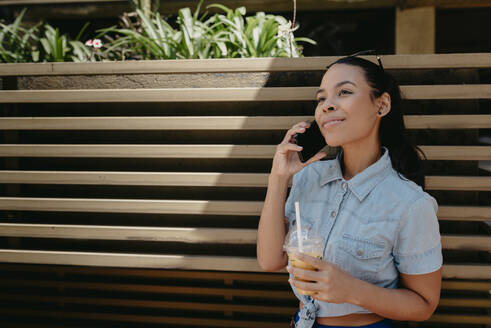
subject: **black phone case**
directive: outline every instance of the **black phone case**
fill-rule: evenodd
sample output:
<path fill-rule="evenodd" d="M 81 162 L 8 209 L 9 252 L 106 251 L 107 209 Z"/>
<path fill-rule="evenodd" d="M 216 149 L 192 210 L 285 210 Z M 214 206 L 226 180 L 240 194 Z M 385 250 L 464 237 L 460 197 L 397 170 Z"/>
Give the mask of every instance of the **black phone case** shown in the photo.
<path fill-rule="evenodd" d="M 302 151 L 298 153 L 301 162 L 303 163 L 307 161 L 323 148 L 327 145 L 323 136 L 315 120 L 314 120 L 309 128 L 303 133 L 298 133 L 294 135 L 294 137 L 296 144 L 303 147 Z"/>

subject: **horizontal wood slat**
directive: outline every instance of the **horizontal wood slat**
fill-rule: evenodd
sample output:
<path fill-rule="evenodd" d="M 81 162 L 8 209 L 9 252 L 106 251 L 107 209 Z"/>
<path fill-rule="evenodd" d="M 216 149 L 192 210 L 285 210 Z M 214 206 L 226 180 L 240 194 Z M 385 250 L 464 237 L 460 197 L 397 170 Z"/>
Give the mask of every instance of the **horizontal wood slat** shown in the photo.
<path fill-rule="evenodd" d="M 35 103 L 44 102 L 55 103 L 74 102 L 78 103 L 125 102 L 203 102 L 207 101 L 211 102 L 238 101 L 297 101 L 314 100 L 315 92 L 318 88 L 310 87 L 292 87 L 252 88 L 203 88 L 185 89 L 181 88 L 165 89 L 98 89 L 60 90 L 24 90 L 0 91 L 0 97 L 4 103 Z"/>
<path fill-rule="evenodd" d="M 83 274 L 93 276 L 106 275 L 125 277 L 168 278 L 172 278 L 179 277 L 179 279 L 206 280 L 223 280 L 265 282 L 277 284 L 278 283 L 286 283 L 288 278 L 287 274 L 279 273 L 251 273 L 229 272 L 221 272 L 199 271 L 194 270 L 190 271 L 176 270 L 153 270 L 149 269 L 96 267 L 50 266 L 42 266 L 26 264 L 12 264 L 0 263 L 0 270 L 12 272 L 14 271 L 29 272 L 42 272 L 51 273 L 55 272 Z M 491 282 L 488 287 L 491 289 Z"/>
<path fill-rule="evenodd" d="M 187 200 L 151 200 L 109 199 L 55 198 L 34 198 L 0 197 L 0 209 L 7 210 L 59 211 L 90 212 L 123 213 L 143 213 L 166 214 L 191 214 L 214 215 L 236 215 L 255 216 L 259 215 L 262 208 L 263 202 L 255 201 L 218 201 L 196 200 L 191 201 Z"/>
<path fill-rule="evenodd" d="M 256 173 L 229 173 L 207 172 L 117 172 L 95 171 L 27 171 L 0 170 L 0 183 L 21 183 L 44 184 L 71 184 L 94 185 L 132 185 L 155 186 L 188 186 L 211 187 L 266 187 L 268 182 L 268 174 Z"/>
<path fill-rule="evenodd" d="M 67 90 L 6 90 L 0 91 L 0 97 L 3 103 L 96 103 L 110 102 L 114 103 L 129 102 L 209 102 L 238 101 L 311 101 L 315 99 L 315 93 L 319 87 L 279 87 L 259 88 L 245 87 L 243 88 L 182 88 L 160 89 L 89 89 Z M 420 85 L 400 86 L 404 98 L 409 100 L 428 99 L 491 99 L 491 84 L 475 84 L 471 85 Z"/>
<path fill-rule="evenodd" d="M 476 291 L 489 292 L 490 289 L 491 291 L 491 282 L 477 281 L 453 281 L 446 280 L 442 281 L 442 289 L 445 290 L 461 290 Z"/>
<path fill-rule="evenodd" d="M 188 186 L 211 187 L 267 187 L 268 181 L 268 174 L 258 173 L 229 173 L 207 172 L 119 172 L 97 171 L 28 171 L 0 170 L 0 183 L 43 184 L 69 184 L 92 185 L 128 185 L 151 186 Z M 426 190 L 458 190 L 491 191 L 491 176 L 426 176 L 425 186 Z"/>
<path fill-rule="evenodd" d="M 149 200 L 127 199 L 101 199 L 79 198 L 45 198 L 23 197 L 0 197 L 0 210 L 45 211 L 97 212 L 112 213 L 143 213 L 166 214 L 191 214 L 214 215 L 238 215 L 255 216 L 260 215 L 263 203 L 258 201 L 217 201 L 195 200 Z M 491 207 L 481 206 L 439 206 L 438 215 L 441 220 L 458 220 L 481 221 L 489 221 L 491 214 Z"/>
<path fill-rule="evenodd" d="M 0 314 L 47 317 L 60 318 L 65 318 L 88 319 L 107 321 L 121 321 L 127 323 L 157 323 L 171 325 L 201 326 L 218 327 L 225 327 L 248 328 L 252 326 L 260 328 L 284 328 L 285 324 L 272 322 L 248 321 L 233 319 L 217 319 L 199 318 L 177 317 L 142 315 L 86 312 L 58 311 L 36 310 L 27 309 L 23 310 L 13 309 L 0 309 Z"/>
<path fill-rule="evenodd" d="M 86 252 L 50 251 L 20 250 L 0 249 L 0 261 L 4 262 L 13 263 L 53 264 L 62 265 L 77 265 L 100 266 L 125 267 L 153 268 L 168 269 L 201 270 L 235 271 L 248 272 L 262 272 L 255 258 L 231 256 L 205 256 L 183 255 L 169 255 L 118 253 Z"/>
<path fill-rule="evenodd" d="M 171 255 L 134 254 L 124 253 L 78 252 L 56 251 L 20 250 L 0 249 L 0 261 L 10 263 L 54 264 L 59 265 L 109 266 L 116 267 L 128 267 L 151 268 L 174 269 L 197 270 L 236 271 L 247 272 L 262 272 L 255 258 L 241 257 L 211 256 Z M 469 279 L 491 279 L 491 265 L 476 265 L 444 265 L 442 275 L 446 278 Z M 285 272 L 284 269 L 278 272 Z"/>
<path fill-rule="evenodd" d="M 478 129 L 489 128 L 491 124 L 491 115 L 405 115 L 404 118 L 405 127 L 408 129 Z"/>
<path fill-rule="evenodd" d="M 37 277 L 38 272 L 69 274 L 73 273 L 91 276 L 105 276 L 109 275 L 154 278 L 173 278 L 199 280 L 211 280 L 248 281 L 287 284 L 288 273 L 245 273 L 237 272 L 205 271 L 160 270 L 129 268 L 92 267 L 86 266 L 82 267 L 68 266 L 55 266 L 24 264 L 0 263 L 1 269 L 5 272 L 35 272 Z M 217 295 L 289 299 L 294 295 L 289 291 L 268 291 L 247 289 L 194 287 L 187 287 L 144 285 L 140 284 L 136 285 L 128 284 L 76 282 L 40 280 L 13 279 L 0 279 L 0 285 L 7 286 L 24 286 L 55 287 L 77 289 L 116 291 L 189 294 L 194 295 Z M 458 280 L 454 281 L 443 279 L 442 284 L 442 290 L 463 290 L 485 292 L 491 291 L 491 281 L 466 281 Z"/>
<path fill-rule="evenodd" d="M 0 157 L 86 157 L 109 158 L 247 158 L 272 159 L 276 146 L 268 145 L 211 145 L 209 144 L 197 145 L 91 145 L 26 145 L 28 144 L 17 145 L 2 144 L 0 147 Z"/>
<path fill-rule="evenodd" d="M 4 117 L 0 118 L 0 129 L 7 130 L 287 130 L 300 121 L 310 121 L 314 118 L 310 116 L 183 116 L 179 117 Z M 404 119 L 406 128 L 411 129 L 474 129 L 491 128 L 491 115 L 406 115 Z"/>
<path fill-rule="evenodd" d="M 233 272 L 205 271 L 161 270 L 129 268 L 94 267 L 56 266 L 24 264 L 0 263 L 0 269 L 4 272 L 20 272 L 35 273 L 37 277 L 39 273 L 53 273 L 70 274 L 74 273 L 89 276 L 106 276 L 131 277 L 156 278 L 160 279 L 173 278 L 199 280 L 217 280 L 267 282 L 273 284 L 287 284 L 288 275 L 285 273 L 249 273 Z M 491 281 L 471 281 L 453 280 L 443 279 L 442 284 L 442 290 L 463 290 L 485 292 L 491 291 Z M 70 283 L 61 287 L 73 288 L 109 290 L 104 288 L 105 284 L 101 283 L 95 286 L 85 283 L 81 286 L 77 288 L 77 282 L 56 282 L 39 281 L 45 287 L 52 287 L 59 283 Z M 0 280 L 0 285 L 12 285 L 21 284 L 27 286 L 35 286 L 37 281 L 3 279 L 5 280 Z M 152 286 L 144 290 L 136 290 L 131 287 L 127 287 L 132 285 L 122 285 L 119 290 L 127 290 L 144 292 L 149 291 L 166 293 L 165 285 L 156 291 Z M 289 292 L 280 292 L 273 297 L 282 298 L 287 298 L 293 295 Z M 225 289 L 224 293 L 229 293 L 238 289 Z M 252 296 L 248 294 L 234 295 L 237 296 Z M 243 290 L 243 292 L 249 292 L 253 290 Z M 219 295 L 215 291 L 211 295 Z"/>
<path fill-rule="evenodd" d="M 65 238 L 88 239 L 117 240 L 129 240 L 178 242 L 191 243 L 214 243 L 237 244 L 256 244 L 256 230 L 250 229 L 203 228 L 178 228 L 168 227 L 164 228 L 152 227 L 99 226 L 77 225 L 28 224 L 22 224 L 0 223 L 0 236 L 45 238 Z"/>
<path fill-rule="evenodd" d="M 447 264 L 443 265 L 443 269 L 442 276 L 446 278 L 453 279 L 491 279 L 491 265 L 487 264 L 461 265 L 453 265 Z"/>
<path fill-rule="evenodd" d="M 197 145 L 184 144 L 180 145 L 137 145 L 65 144 L 61 145 L 45 144 L 0 144 L 0 157 L 78 157 L 113 158 L 218 158 L 241 159 L 272 159 L 276 149 L 276 145 L 213 145 L 209 144 Z M 491 146 L 419 146 L 429 160 L 491 160 Z"/>
<path fill-rule="evenodd" d="M 458 235 L 446 235 L 444 234 L 441 236 L 442 240 L 443 249 L 463 250 L 486 251 L 491 252 L 491 236 L 479 235 L 464 235 L 466 236 Z"/>
<path fill-rule="evenodd" d="M 160 228 L 155 227 L 107 226 L 74 225 L 44 224 L 26 224 L 0 223 L 0 236 L 13 237 L 56 238 L 119 240 L 160 241 L 173 242 L 196 243 L 256 244 L 257 231 L 252 229 L 195 228 L 174 228 L 170 227 Z M 444 249 L 491 251 L 491 237 L 483 236 L 442 235 L 442 244 Z"/>
<path fill-rule="evenodd" d="M 457 220 L 480 221 L 490 221 L 491 215 L 491 207 L 487 206 L 482 207 L 480 206 L 442 206 L 440 205 L 438 209 L 437 215 L 440 220 L 448 220 L 452 221 Z"/>
<path fill-rule="evenodd" d="M 426 156 L 427 160 L 487 160 L 491 159 L 491 147 L 487 146 L 419 146 Z"/>
<path fill-rule="evenodd" d="M 119 314 L 93 313 L 61 311 L 32 310 L 0 309 L 0 313 L 8 315 L 37 316 L 45 317 L 68 318 L 94 319 L 111 321 L 114 320 L 128 322 L 175 324 L 197 326 L 226 327 L 249 328 L 252 326 L 259 328 L 285 328 L 285 323 L 264 322 L 254 321 L 224 320 L 214 319 L 170 317 L 158 316 Z M 459 323 L 468 324 L 491 324 L 491 317 L 484 315 L 435 314 L 427 322 Z"/>
<path fill-rule="evenodd" d="M 458 324 L 487 324 L 487 325 L 491 324 L 491 317 L 488 315 L 469 315 L 447 314 L 434 314 L 427 322 L 438 322 Z"/>
<path fill-rule="evenodd" d="M 227 296 L 236 297 L 246 297 L 272 299 L 292 299 L 294 296 L 290 290 L 283 291 L 275 290 L 229 288 L 186 286 L 176 286 L 161 284 L 136 284 L 105 282 L 88 282 L 80 281 L 76 282 L 62 281 L 37 280 L 15 279 L 5 278 L 0 280 L 0 286 L 44 287 L 53 288 L 78 289 L 86 290 L 107 291 L 118 291 L 143 293 L 164 294 L 195 295 Z M 269 275 L 284 276 L 284 282 L 287 283 L 286 273 L 279 274 L 275 273 Z M 90 267 L 86 266 L 82 268 L 94 268 L 99 269 L 99 267 Z M 215 274 L 223 274 L 219 270 Z"/>
<path fill-rule="evenodd" d="M 143 117 L 32 117 L 0 118 L 0 129 L 11 130 L 22 130 L 26 129 L 39 130 L 284 130 L 288 129 L 295 124 L 301 121 L 313 120 L 313 116 L 206 116 L 154 117 Z"/>
<path fill-rule="evenodd" d="M 250 305 L 220 303 L 161 301 L 133 299 L 109 298 L 78 297 L 62 296 L 50 296 L 30 295 L 22 294 L 18 295 L 12 294 L 1 294 L 0 299 L 4 300 L 21 301 L 51 303 L 59 303 L 100 305 L 147 308 L 170 309 L 184 310 L 192 308 L 193 310 L 222 312 L 227 311 L 233 312 L 248 313 L 274 314 L 278 315 L 295 313 L 297 307 L 280 306 Z M 438 306 L 455 307 L 482 307 L 487 308 L 491 307 L 491 300 L 487 299 L 467 298 L 441 298 Z M 294 300 L 296 298 L 292 295 L 290 299 Z"/>
<path fill-rule="evenodd" d="M 490 299 L 486 299 L 464 298 L 441 298 L 440 301 L 439 306 L 454 307 L 476 307 L 491 308 L 491 301 Z"/>
<path fill-rule="evenodd" d="M 29 310 L 23 310 L 6 308 L 0 309 L 0 313 L 6 315 L 20 315 L 29 317 L 36 316 L 42 317 L 67 318 L 94 319 L 106 321 L 120 321 L 127 322 L 150 323 L 175 324 L 180 325 L 222 327 L 229 327 L 248 328 L 252 326 L 260 328 L 270 328 L 268 327 L 279 328 L 284 327 L 285 323 L 251 321 L 218 319 L 193 318 L 158 316 L 122 314 L 100 313 L 73 312 L 65 311 Z M 429 322 L 457 323 L 470 324 L 490 324 L 491 320 L 489 316 L 481 315 L 437 314 L 436 313 L 427 321 Z"/>
<path fill-rule="evenodd" d="M 487 99 L 491 98 L 491 85 L 479 84 L 477 85 L 436 85 L 432 86 L 424 85 L 419 85 L 401 86 L 402 97 L 409 100 L 438 99 Z"/>
<path fill-rule="evenodd" d="M 491 176 L 480 176 L 476 177 L 472 176 L 425 176 L 425 190 L 444 190 L 465 191 L 469 190 L 478 191 L 491 191 Z"/>
<path fill-rule="evenodd" d="M 59 296 L 18 295 L 10 294 L 4 294 L 0 296 L 0 300 L 9 300 L 9 296 L 12 301 L 24 301 L 50 303 L 56 303 L 61 302 L 65 303 L 78 304 L 103 305 L 129 307 L 168 309 L 184 310 L 189 309 L 204 311 L 225 312 L 225 311 L 245 313 L 276 314 L 276 315 L 287 314 L 291 315 L 296 312 L 296 307 L 281 306 L 249 305 L 230 304 L 224 303 L 187 302 L 165 301 L 143 300 L 134 299 L 108 298 L 75 297 Z M 473 300 L 476 303 L 481 300 Z M 293 294 L 290 299 L 294 299 Z"/>
<path fill-rule="evenodd" d="M 217 59 L 163 60 L 141 61 L 113 62 L 79 63 L 40 63 L 4 64 L 0 65 L 0 76 L 49 75 L 61 75 L 84 74 L 90 75 L 111 74 L 140 74 L 173 73 L 248 72 L 307 71 L 324 71 L 327 66 L 341 57 L 338 56 L 329 56 L 325 57 L 277 58 Z M 491 67 L 491 55 L 487 53 L 470 53 L 466 54 L 429 54 L 407 55 L 385 55 L 381 56 L 385 69 L 431 69 L 454 68 L 486 68 Z M 366 59 L 375 61 L 374 56 L 360 56 Z"/>

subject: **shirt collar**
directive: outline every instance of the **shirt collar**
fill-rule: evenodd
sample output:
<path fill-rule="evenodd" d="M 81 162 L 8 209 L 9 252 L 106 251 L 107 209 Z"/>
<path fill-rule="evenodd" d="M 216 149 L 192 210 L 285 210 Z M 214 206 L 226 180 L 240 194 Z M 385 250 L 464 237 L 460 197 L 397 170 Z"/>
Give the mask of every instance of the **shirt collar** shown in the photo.
<path fill-rule="evenodd" d="M 391 166 L 391 162 L 388 149 L 386 147 L 382 147 L 383 155 L 374 163 L 347 181 L 348 186 L 361 202 L 379 182 L 383 180 L 390 171 Z M 343 151 L 341 150 L 334 161 L 330 161 L 330 166 L 324 169 L 321 174 L 320 181 L 321 186 L 336 180 L 344 180 L 340 164 L 343 159 Z"/>

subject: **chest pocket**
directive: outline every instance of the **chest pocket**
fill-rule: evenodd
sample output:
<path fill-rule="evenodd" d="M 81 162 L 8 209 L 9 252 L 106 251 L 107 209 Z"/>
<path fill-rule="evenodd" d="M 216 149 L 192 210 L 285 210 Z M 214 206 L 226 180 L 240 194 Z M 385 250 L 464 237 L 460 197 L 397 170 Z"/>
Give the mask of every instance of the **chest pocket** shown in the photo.
<path fill-rule="evenodd" d="M 383 242 L 374 241 L 352 236 L 348 234 L 344 234 L 341 240 L 338 241 L 335 253 L 335 263 L 342 269 L 354 276 L 365 281 L 373 282 L 377 281 L 376 277 L 377 273 L 380 269 L 381 262 L 384 254 L 384 250 L 385 246 Z"/>

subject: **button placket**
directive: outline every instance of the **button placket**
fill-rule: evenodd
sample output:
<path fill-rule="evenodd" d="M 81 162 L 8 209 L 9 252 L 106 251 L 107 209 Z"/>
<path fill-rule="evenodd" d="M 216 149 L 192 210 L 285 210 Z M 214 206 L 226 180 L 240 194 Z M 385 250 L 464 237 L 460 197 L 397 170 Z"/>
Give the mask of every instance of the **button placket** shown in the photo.
<path fill-rule="evenodd" d="M 340 193 L 338 190 L 335 200 L 335 204 L 337 204 L 330 208 L 331 211 L 329 213 L 330 220 L 325 221 L 330 223 L 326 224 L 328 228 L 326 232 L 327 232 L 327 236 L 324 251 L 324 253 L 326 249 L 330 239 L 331 233 L 335 224 L 338 215 L 342 205 L 347 195 L 347 188 L 341 191 Z"/>
<path fill-rule="evenodd" d="M 338 193 L 337 197 L 337 205 L 330 213 L 331 218 L 334 219 L 335 219 L 338 213 L 342 202 L 343 202 L 345 194 L 345 189 L 342 193 Z"/>

